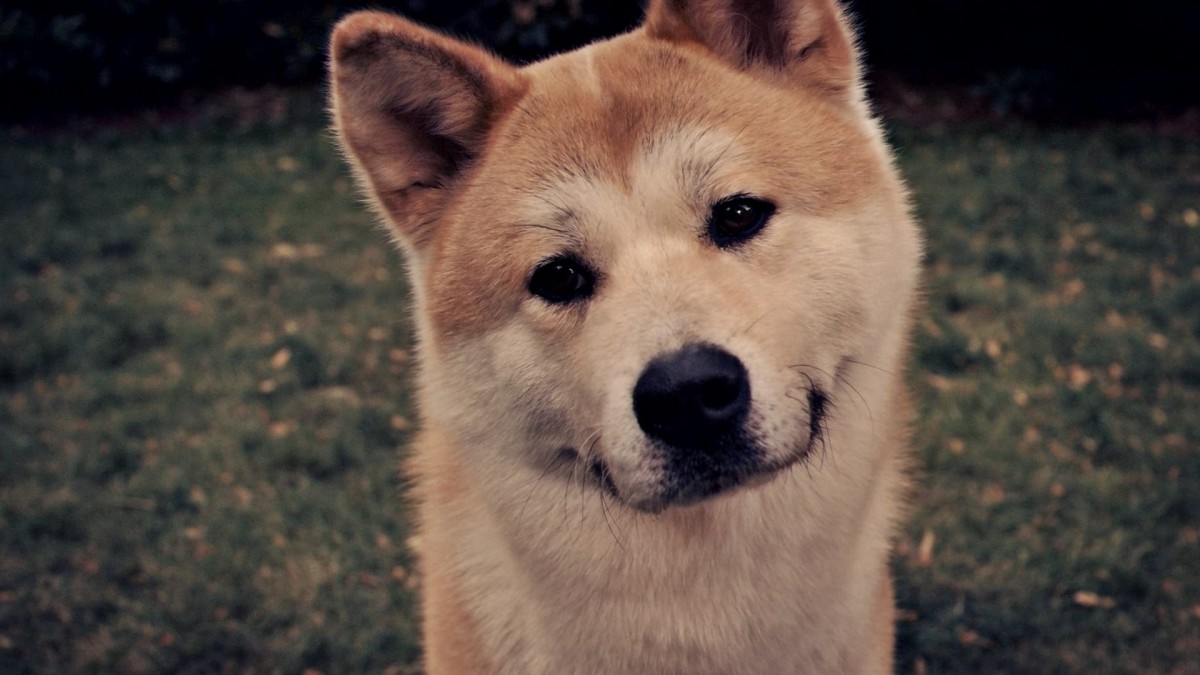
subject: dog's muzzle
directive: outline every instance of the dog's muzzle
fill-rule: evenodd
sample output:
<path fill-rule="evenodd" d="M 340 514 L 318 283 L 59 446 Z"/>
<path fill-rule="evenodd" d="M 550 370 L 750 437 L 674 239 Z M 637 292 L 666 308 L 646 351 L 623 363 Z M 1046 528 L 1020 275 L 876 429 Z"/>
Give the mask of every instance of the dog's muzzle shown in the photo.
<path fill-rule="evenodd" d="M 740 359 L 725 350 L 710 344 L 693 343 L 651 360 L 637 381 L 632 394 L 632 406 L 639 426 L 663 461 L 661 481 L 657 497 L 650 501 L 630 504 L 643 510 L 656 511 L 671 505 L 683 505 L 697 501 L 742 484 L 763 470 L 763 451 L 747 429 L 752 400 L 749 374 Z"/>

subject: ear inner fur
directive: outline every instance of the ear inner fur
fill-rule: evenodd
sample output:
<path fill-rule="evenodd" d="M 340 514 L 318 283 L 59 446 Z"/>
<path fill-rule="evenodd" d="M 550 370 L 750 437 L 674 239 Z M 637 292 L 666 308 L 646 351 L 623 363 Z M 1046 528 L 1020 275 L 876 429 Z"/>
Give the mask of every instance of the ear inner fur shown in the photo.
<path fill-rule="evenodd" d="M 447 38 L 384 12 L 359 12 L 343 20 L 334 30 L 331 49 L 332 106 L 339 136 L 364 183 L 385 216 L 394 224 L 401 240 L 419 250 L 428 244 L 446 196 L 481 150 L 494 123 L 524 92 L 525 82 L 516 69 L 480 49 Z"/>
<path fill-rule="evenodd" d="M 842 96 L 854 91 L 858 83 L 858 66 L 853 37 L 836 0 L 652 0 L 647 10 L 646 27 L 651 36 L 675 42 L 692 42 L 701 44 L 738 69 L 783 73 L 799 82 Z"/>

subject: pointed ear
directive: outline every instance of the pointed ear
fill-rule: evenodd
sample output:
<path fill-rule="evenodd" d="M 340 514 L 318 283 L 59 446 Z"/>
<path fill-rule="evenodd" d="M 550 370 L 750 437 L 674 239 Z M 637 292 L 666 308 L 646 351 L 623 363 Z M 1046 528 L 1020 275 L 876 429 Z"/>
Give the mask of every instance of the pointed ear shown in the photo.
<path fill-rule="evenodd" d="M 652 37 L 683 43 L 699 43 L 723 60 L 740 69 L 775 71 L 795 80 L 850 100 L 857 100 L 860 75 L 854 35 L 837 0 L 650 0 L 644 27 Z"/>
<path fill-rule="evenodd" d="M 357 12 L 340 21 L 333 31 L 330 53 L 331 104 L 338 137 L 365 188 L 396 229 L 401 241 L 418 250 L 430 242 L 435 224 L 457 182 L 481 150 L 497 118 L 520 98 L 526 87 L 518 70 L 480 49 L 443 36 L 384 12 Z"/>

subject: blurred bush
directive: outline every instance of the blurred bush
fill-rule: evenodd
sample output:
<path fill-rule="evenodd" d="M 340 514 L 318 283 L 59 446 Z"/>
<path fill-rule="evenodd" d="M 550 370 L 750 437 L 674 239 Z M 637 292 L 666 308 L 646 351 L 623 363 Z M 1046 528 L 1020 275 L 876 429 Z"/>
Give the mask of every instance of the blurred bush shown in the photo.
<path fill-rule="evenodd" d="M 321 77 L 329 28 L 339 16 L 365 5 L 361 2 L 294 2 L 287 0 L 21 0 L 0 4 L 0 86 L 8 102 L 0 108 L 3 121 L 55 118 L 75 112 L 108 112 L 161 102 L 188 90 L 312 82 Z M 635 2 L 609 3 L 602 0 L 484 0 L 477 2 L 422 0 L 370 4 L 476 40 L 516 60 L 527 60 L 627 28 L 640 16 L 641 8 Z"/>
<path fill-rule="evenodd" d="M 128 109 L 178 98 L 180 92 L 238 86 L 308 83 L 320 79 L 328 30 L 338 17 L 365 4 L 361 1 L 294 2 L 287 0 L 16 0 L 0 4 L 0 84 L 8 102 L 0 108 L 0 120 L 35 120 L 78 113 Z M 1193 32 L 1200 27 L 1200 1 L 1147 0 L 1134 10 L 1113 11 L 1081 0 L 1012 0 L 1003 4 L 950 0 L 898 3 L 887 0 L 852 0 L 874 68 L 932 81 L 973 84 L 1005 108 L 1022 108 L 1048 101 L 1058 105 L 1074 102 L 1095 109 L 1126 108 L 1148 99 L 1174 106 L 1195 104 L 1200 86 L 1200 59 L 1195 58 Z M 526 61 L 625 30 L 639 20 L 642 4 L 633 0 L 403 0 L 371 4 L 474 39 L 517 61 Z"/>
<path fill-rule="evenodd" d="M 984 99 L 999 113 L 1017 113 L 1068 121 L 1080 117 L 1146 117 L 1200 106 L 1200 62 L 1196 49 L 1196 34 L 1200 27 L 1200 3 L 1195 0 L 1145 0 L 1133 6 L 1119 6 L 1082 0 L 1007 0 L 1003 2 L 973 2 L 969 0 L 923 0 L 919 3 L 890 0 L 848 0 L 859 19 L 862 37 L 873 65 L 892 74 L 901 73 L 912 83 L 967 85 L 971 94 Z"/>

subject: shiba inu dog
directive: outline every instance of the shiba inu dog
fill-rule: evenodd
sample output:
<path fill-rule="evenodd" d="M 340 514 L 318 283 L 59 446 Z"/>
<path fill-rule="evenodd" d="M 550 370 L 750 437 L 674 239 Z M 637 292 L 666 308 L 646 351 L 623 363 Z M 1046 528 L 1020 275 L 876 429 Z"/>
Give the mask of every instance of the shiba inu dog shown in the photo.
<path fill-rule="evenodd" d="M 575 674 L 580 673 L 881 673 L 891 671 L 894 605 L 886 559 L 905 491 L 907 396 L 901 381 L 918 277 L 920 237 L 882 135 L 863 98 L 854 36 L 835 0 L 651 0 L 643 25 L 627 34 L 518 69 L 479 49 L 381 12 L 357 12 L 338 23 L 331 44 L 332 109 L 339 138 L 363 186 L 407 255 L 418 327 L 421 433 L 412 452 L 419 520 L 426 664 L 429 673 Z"/>

